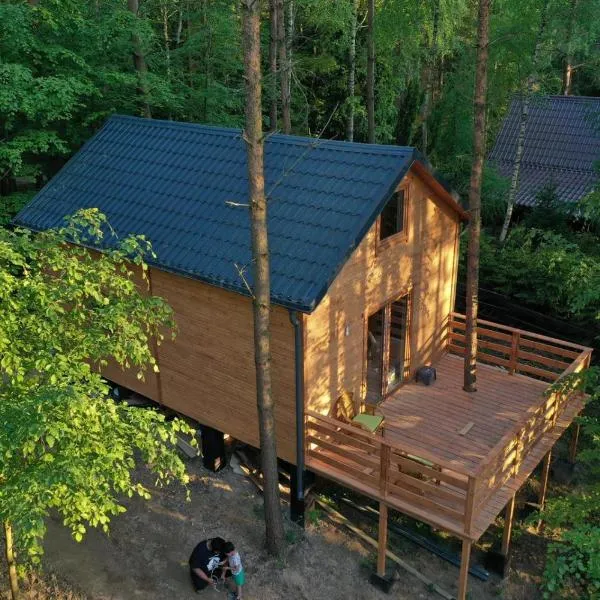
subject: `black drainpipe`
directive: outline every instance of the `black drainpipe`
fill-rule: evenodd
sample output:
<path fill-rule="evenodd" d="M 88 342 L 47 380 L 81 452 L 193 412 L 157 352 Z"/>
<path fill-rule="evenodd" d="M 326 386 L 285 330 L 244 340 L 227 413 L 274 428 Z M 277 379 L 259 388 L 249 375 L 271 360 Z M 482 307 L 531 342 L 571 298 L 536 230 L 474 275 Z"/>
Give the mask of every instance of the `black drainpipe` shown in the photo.
<path fill-rule="evenodd" d="M 296 478 L 295 486 L 296 498 L 291 499 L 304 504 L 304 392 L 304 371 L 303 341 L 301 324 L 296 311 L 289 311 L 290 320 L 294 328 L 295 350 L 295 395 L 296 417 L 296 459 L 297 463 L 295 472 Z"/>

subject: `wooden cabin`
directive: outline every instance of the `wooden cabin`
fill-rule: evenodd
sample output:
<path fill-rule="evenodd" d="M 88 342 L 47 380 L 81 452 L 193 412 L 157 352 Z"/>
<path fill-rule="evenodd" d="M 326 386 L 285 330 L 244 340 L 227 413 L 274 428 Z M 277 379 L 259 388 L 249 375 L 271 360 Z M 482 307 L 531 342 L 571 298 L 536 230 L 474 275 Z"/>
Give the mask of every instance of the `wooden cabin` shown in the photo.
<path fill-rule="evenodd" d="M 459 231 L 466 215 L 457 200 L 414 148 L 346 143 L 272 134 L 266 140 L 265 169 L 271 251 L 273 384 L 279 457 L 298 467 L 294 493 L 302 498 L 302 473 L 307 469 L 380 501 L 381 511 L 379 572 L 384 573 L 388 506 L 453 534 L 464 541 L 459 596 L 465 599 L 470 549 L 505 506 L 514 506 L 514 494 L 552 447 L 582 407 L 582 394 L 569 390 L 547 395 L 547 387 L 565 374 L 588 366 L 591 349 L 487 322 L 479 322 L 478 392 L 467 394 L 462 388 L 465 318 L 453 312 L 457 273 Z M 105 372 L 107 378 L 211 427 L 252 445 L 259 445 L 255 388 L 249 228 L 245 144 L 239 130 L 114 116 L 18 216 L 16 223 L 38 230 L 58 226 L 65 216 L 83 207 L 97 207 L 107 215 L 117 234 L 142 233 L 152 241 L 157 258 L 150 261 L 150 292 L 165 298 L 174 309 L 178 328 L 177 339 L 156 349 L 160 373 L 148 373 L 143 381 L 114 367 Z M 415 378 L 427 365 L 436 369 L 436 379 L 428 386 Z"/>

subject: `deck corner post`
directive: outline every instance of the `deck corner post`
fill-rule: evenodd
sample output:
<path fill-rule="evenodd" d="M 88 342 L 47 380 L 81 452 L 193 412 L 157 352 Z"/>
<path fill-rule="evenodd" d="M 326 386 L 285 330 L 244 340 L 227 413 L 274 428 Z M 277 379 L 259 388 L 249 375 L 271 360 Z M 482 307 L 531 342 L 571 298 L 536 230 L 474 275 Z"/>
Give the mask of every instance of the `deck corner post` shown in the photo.
<path fill-rule="evenodd" d="M 460 567 L 460 571 L 458 587 L 457 600 L 467 600 L 468 576 L 472 542 L 470 539 L 463 539 L 462 543 L 462 547 Z"/>
<path fill-rule="evenodd" d="M 386 574 L 387 541 L 388 537 L 388 506 L 384 503 L 380 501 L 379 506 L 378 546 L 377 563 L 376 572 L 371 574 L 370 583 L 388 593 L 390 592 L 394 582 L 394 579 Z"/>
<path fill-rule="evenodd" d="M 378 542 L 378 545 L 377 574 L 382 577 L 385 576 L 386 570 L 386 554 L 387 548 L 388 526 L 388 509 L 387 505 L 380 501 L 379 513 Z"/>

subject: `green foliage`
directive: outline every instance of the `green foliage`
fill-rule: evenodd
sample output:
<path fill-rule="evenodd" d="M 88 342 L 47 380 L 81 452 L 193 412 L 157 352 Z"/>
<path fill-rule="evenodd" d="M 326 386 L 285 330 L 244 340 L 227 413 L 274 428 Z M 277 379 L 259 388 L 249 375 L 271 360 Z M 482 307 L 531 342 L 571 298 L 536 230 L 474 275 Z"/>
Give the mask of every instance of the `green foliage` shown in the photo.
<path fill-rule="evenodd" d="M 149 498 L 149 491 L 133 475 L 137 464 L 147 464 L 157 477 L 157 483 L 187 482 L 185 467 L 174 448 L 177 432 L 194 433 L 179 419 L 168 424 L 159 412 L 131 408 L 110 400 L 108 387 L 98 370 L 110 360 L 125 368 L 133 368 L 143 377 L 146 366 L 158 370 L 149 344 L 152 338 L 161 343 L 165 329 L 174 328 L 172 311 L 163 300 L 139 291 L 135 279 L 135 271 L 146 277 L 145 257 L 152 249 L 142 237 L 117 239 L 103 216 L 91 208 L 74 215 L 64 227 L 38 234 L 0 229 L 0 423 L 0 520 L 12 523 L 21 557 L 36 563 L 40 558 L 46 518 L 52 510 L 58 514 L 79 542 L 89 526 L 107 531 L 111 517 L 125 511 L 120 498 L 135 495 Z M 95 243 L 104 236 L 110 241 L 111 249 L 100 255 L 66 241 Z"/>
<path fill-rule="evenodd" d="M 566 236 L 549 230 L 528 228 L 524 226 L 517 226 L 512 229 L 505 243 L 501 245 L 488 234 L 483 233 L 481 249 L 481 285 L 511 297 L 530 307 L 564 318 L 574 317 L 593 322 L 600 314 L 600 256 L 586 253 L 578 246 L 578 235 Z"/>
<path fill-rule="evenodd" d="M 600 394 L 600 369 L 594 367 L 586 372 L 577 384 L 583 386 L 592 396 L 593 404 L 588 406 L 587 416 L 580 419 L 586 448 L 579 453 L 578 460 L 585 468 L 585 473 L 581 479 L 584 483 L 567 496 L 550 499 L 542 516 L 553 541 L 549 545 L 544 577 L 544 598 L 579 598 L 583 600 L 594 600 L 600 595 L 600 419 L 597 413 L 597 401 Z"/>

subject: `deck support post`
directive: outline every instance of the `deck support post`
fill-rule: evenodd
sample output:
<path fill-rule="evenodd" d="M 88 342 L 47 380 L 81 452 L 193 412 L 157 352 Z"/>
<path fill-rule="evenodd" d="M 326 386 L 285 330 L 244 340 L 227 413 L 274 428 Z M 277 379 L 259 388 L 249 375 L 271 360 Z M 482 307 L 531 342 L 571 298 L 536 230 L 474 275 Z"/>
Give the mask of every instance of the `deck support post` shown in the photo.
<path fill-rule="evenodd" d="M 371 574 L 370 581 L 374 586 L 378 587 L 387 593 L 389 593 L 393 584 L 393 578 L 386 575 L 386 562 L 388 531 L 388 506 L 380 501 L 379 508 L 378 546 L 377 565 L 376 573 Z"/>
<path fill-rule="evenodd" d="M 467 596 L 468 580 L 468 576 L 470 559 L 472 543 L 471 540 L 466 539 L 462 541 L 462 548 L 459 579 L 458 586 L 457 600 L 466 600 Z"/>
<path fill-rule="evenodd" d="M 379 512 L 378 545 L 377 574 L 380 576 L 385 576 L 386 568 L 385 570 L 388 532 L 388 507 L 384 503 L 380 503 Z"/>
<path fill-rule="evenodd" d="M 210 471 L 217 472 L 226 466 L 227 462 L 225 450 L 224 436 L 223 432 L 217 430 L 205 425 L 200 425 L 201 437 L 201 445 L 203 460 L 203 466 Z"/>
<path fill-rule="evenodd" d="M 580 432 L 580 423 L 573 423 L 572 428 L 572 435 L 569 446 L 569 460 L 572 464 L 576 462 L 576 458 L 579 438 Z"/>

